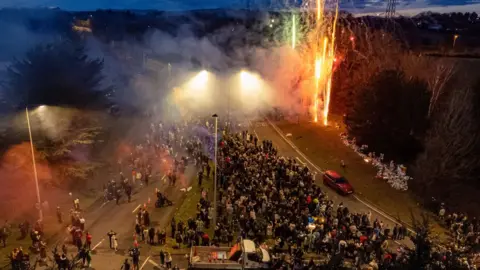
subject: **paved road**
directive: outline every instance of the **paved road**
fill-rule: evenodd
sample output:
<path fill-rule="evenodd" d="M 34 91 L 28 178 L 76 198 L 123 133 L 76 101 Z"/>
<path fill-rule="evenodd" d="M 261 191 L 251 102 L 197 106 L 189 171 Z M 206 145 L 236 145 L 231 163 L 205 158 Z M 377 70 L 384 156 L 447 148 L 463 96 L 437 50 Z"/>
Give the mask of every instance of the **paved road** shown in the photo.
<path fill-rule="evenodd" d="M 252 123 L 253 130 L 261 140 L 266 139 L 271 140 L 273 144 L 278 150 L 280 156 L 296 158 L 295 159 L 299 162 L 308 166 L 311 171 L 316 173 L 316 183 L 324 189 L 327 193 L 329 198 L 331 198 L 337 206 L 341 202 L 352 211 L 350 212 L 363 213 L 372 212 L 372 219 L 378 218 L 378 219 L 383 221 L 391 230 L 394 226 L 393 218 L 389 217 L 377 210 L 366 205 L 353 196 L 341 196 L 329 188 L 323 185 L 321 178 L 321 174 L 310 162 L 306 160 L 306 156 L 298 153 L 291 144 L 286 141 L 288 138 L 280 136 L 280 135 L 274 127 L 267 122 L 263 122 Z M 408 239 L 400 241 L 390 241 L 390 248 L 395 251 L 399 246 L 399 244 L 405 245 L 409 247 L 413 247 L 413 243 Z"/>
<path fill-rule="evenodd" d="M 195 169 L 190 165 L 186 170 L 184 183 L 177 183 L 176 187 L 169 186 L 167 182 L 163 180 L 165 176 L 162 172 L 158 172 L 148 187 L 138 185 L 129 204 L 126 200 L 126 196 L 122 197 L 118 206 L 115 201 L 111 201 L 102 205 L 86 214 L 86 231 L 90 232 L 93 236 L 92 247 L 93 252 L 91 269 L 114 270 L 120 269 L 121 264 L 128 254 L 128 250 L 133 246 L 133 239 L 136 213 L 150 198 L 151 202 L 147 207 L 152 217 L 158 217 L 151 220 L 152 225 L 158 228 L 167 227 L 174 212 L 175 206 L 179 204 L 182 198 L 183 193 L 179 190 L 184 187 L 188 187 L 195 174 Z M 156 198 L 155 191 L 156 187 L 175 203 L 173 207 L 155 208 L 154 203 Z M 109 240 L 107 234 L 111 229 L 117 233 L 118 241 L 118 251 L 111 250 L 109 247 Z M 150 255 L 150 246 L 146 244 L 140 243 L 140 253 L 141 251 L 140 263 L 145 262 Z M 66 232 L 55 241 L 61 246 L 63 242 L 71 241 L 70 235 Z M 74 246 L 68 244 L 69 254 L 76 254 L 77 250 Z M 37 269 L 49 269 L 46 267 L 37 267 Z"/>

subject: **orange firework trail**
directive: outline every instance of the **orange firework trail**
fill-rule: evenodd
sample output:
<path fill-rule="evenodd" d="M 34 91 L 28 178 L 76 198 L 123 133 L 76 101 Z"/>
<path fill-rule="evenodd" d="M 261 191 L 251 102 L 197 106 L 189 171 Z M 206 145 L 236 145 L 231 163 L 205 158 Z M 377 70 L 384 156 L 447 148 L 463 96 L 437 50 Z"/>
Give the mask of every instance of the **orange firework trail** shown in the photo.
<path fill-rule="evenodd" d="M 338 0 L 335 4 L 335 15 L 333 19 L 330 19 L 325 16 L 325 0 L 316 0 L 316 19 L 315 24 L 316 26 L 312 33 L 313 39 L 310 47 L 313 49 L 314 59 L 314 77 L 313 106 L 313 121 L 318 122 L 320 102 L 319 98 L 323 97 L 323 112 L 322 116 L 324 125 L 328 124 L 329 105 L 330 101 L 333 68 L 333 64 L 335 57 L 335 34 L 338 17 Z"/>

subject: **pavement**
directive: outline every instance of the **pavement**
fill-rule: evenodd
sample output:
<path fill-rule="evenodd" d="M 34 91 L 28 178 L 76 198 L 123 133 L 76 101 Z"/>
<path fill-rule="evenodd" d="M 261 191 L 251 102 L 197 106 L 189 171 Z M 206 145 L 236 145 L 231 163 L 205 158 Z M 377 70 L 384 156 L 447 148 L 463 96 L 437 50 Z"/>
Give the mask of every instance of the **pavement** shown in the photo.
<path fill-rule="evenodd" d="M 274 123 L 266 119 L 251 124 L 252 130 L 261 141 L 267 139 L 272 141 L 273 145 L 277 148 L 279 157 L 280 156 L 295 158 L 298 162 L 307 166 L 314 173 L 316 173 L 315 178 L 316 184 L 323 188 L 322 190 L 326 191 L 328 197 L 334 201 L 335 205 L 338 205 L 341 201 L 347 207 L 349 208 L 350 212 L 363 213 L 371 212 L 373 220 L 377 219 L 383 221 L 385 225 L 392 229 L 396 223 L 396 219 L 390 216 L 374 206 L 362 200 L 355 195 L 345 196 L 340 195 L 331 189 L 323 185 L 323 182 L 321 178 L 323 170 L 310 161 L 307 156 L 300 151 L 281 131 Z M 400 247 L 402 245 L 411 248 L 414 246 L 410 239 L 407 238 L 400 241 L 389 240 L 389 248 L 393 251 Z"/>
<path fill-rule="evenodd" d="M 175 187 L 168 185 L 163 172 L 158 172 L 151 180 L 148 186 L 143 186 L 137 185 L 136 189 L 131 199 L 131 202 L 127 202 L 126 195 L 121 198 L 119 205 L 116 205 L 115 201 L 110 201 L 102 204 L 95 209 L 91 209 L 85 214 L 86 224 L 86 231 L 93 235 L 92 246 L 92 263 L 91 268 L 85 269 L 119 270 L 125 258 L 129 258 L 128 251 L 132 246 L 133 248 L 135 219 L 137 211 L 146 204 L 152 218 L 151 222 L 154 227 L 159 228 L 168 227 L 175 210 L 175 206 L 180 204 L 185 194 L 179 190 L 184 187 L 188 187 L 195 174 L 195 170 L 192 165 L 186 168 L 185 177 L 186 181 L 182 183 L 177 183 Z M 156 267 L 154 259 L 151 264 L 149 259 L 155 257 L 150 254 L 150 245 L 139 242 L 139 246 L 141 254 L 140 259 L 140 266 L 144 265 L 142 269 L 161 269 Z M 155 208 L 154 204 L 156 199 L 155 189 L 157 188 L 175 203 L 172 207 Z M 63 243 L 67 243 L 71 243 L 71 236 L 66 232 L 57 236 L 53 241 L 48 255 L 51 256 L 51 250 L 56 244 L 60 248 Z M 116 252 L 109 247 L 109 239 L 107 234 L 110 230 L 114 230 L 117 234 L 118 244 L 118 249 Z M 73 245 L 68 244 L 68 257 L 77 253 L 77 249 Z M 36 270 L 51 269 L 52 262 L 49 262 L 50 266 L 37 266 Z M 148 202 L 150 197 L 150 205 Z"/>

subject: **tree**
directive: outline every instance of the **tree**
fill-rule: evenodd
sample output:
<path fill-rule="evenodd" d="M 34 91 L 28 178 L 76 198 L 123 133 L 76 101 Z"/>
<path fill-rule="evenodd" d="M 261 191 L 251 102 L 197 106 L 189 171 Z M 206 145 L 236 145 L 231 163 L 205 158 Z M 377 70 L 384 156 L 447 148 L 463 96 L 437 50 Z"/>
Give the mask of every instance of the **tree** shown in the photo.
<path fill-rule="evenodd" d="M 434 117 L 432 125 L 426 137 L 425 144 L 425 150 L 418 158 L 414 167 L 414 178 L 415 184 L 411 187 L 419 194 L 426 197 L 436 197 L 443 201 L 448 202 L 449 206 L 462 205 L 462 211 L 469 210 L 476 211 L 480 205 L 475 203 L 479 192 L 478 175 L 480 168 L 480 159 L 477 154 L 480 149 L 480 137 L 476 135 L 480 129 L 478 122 L 479 113 L 478 106 L 478 91 L 480 91 L 480 83 L 464 89 L 452 89 L 447 102 Z"/>
<path fill-rule="evenodd" d="M 354 104 L 349 109 L 346 121 L 348 133 L 357 140 L 358 144 L 365 144 L 378 153 L 384 153 L 386 157 L 405 162 L 411 161 L 421 150 L 424 134 L 428 126 L 427 113 L 430 98 L 427 85 L 424 81 L 416 78 L 407 79 L 403 72 L 398 70 L 387 70 L 376 74 L 372 77 L 370 82 L 357 92 L 354 97 Z"/>
<path fill-rule="evenodd" d="M 76 45 L 72 42 L 67 41 L 38 46 L 27 53 L 23 60 L 14 60 L 8 69 L 3 99 L 15 109 L 41 105 L 62 106 L 80 108 L 89 108 L 103 106 L 108 102 L 107 98 L 112 88 L 102 86 L 103 75 L 102 77 L 103 61 L 99 59 L 89 59 L 83 46 Z"/>
<path fill-rule="evenodd" d="M 102 110 L 108 105 L 111 88 L 102 86 L 102 77 L 103 61 L 99 59 L 89 59 L 83 46 L 67 41 L 39 46 L 28 52 L 23 60 L 15 60 L 8 69 L 7 79 L 5 87 L 4 103 L 11 105 L 11 109 L 15 110 L 31 107 L 30 113 L 35 140 L 35 146 L 52 169 L 54 175 L 52 179 L 57 183 L 61 182 L 66 179 L 73 180 L 81 180 L 87 178 L 97 165 L 89 160 L 88 152 L 97 142 L 102 130 L 100 122 L 102 118 Z M 13 135 L 19 133 L 11 128 L 9 137 L 17 140 L 26 139 Z M 26 128 L 26 123 L 21 125 Z"/>

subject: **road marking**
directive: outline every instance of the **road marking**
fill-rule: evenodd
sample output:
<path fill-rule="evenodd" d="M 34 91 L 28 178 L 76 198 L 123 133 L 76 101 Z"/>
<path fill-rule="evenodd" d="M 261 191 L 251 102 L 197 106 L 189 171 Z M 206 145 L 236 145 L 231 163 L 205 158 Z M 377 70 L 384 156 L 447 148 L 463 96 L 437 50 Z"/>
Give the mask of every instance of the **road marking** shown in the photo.
<path fill-rule="evenodd" d="M 102 208 L 107 204 L 111 201 L 110 200 L 105 202 L 99 207 Z"/>
<path fill-rule="evenodd" d="M 148 261 L 148 262 L 156 267 L 160 268 L 158 267 L 160 267 L 159 264 L 158 264 L 151 259 L 149 260 Z"/>
<path fill-rule="evenodd" d="M 325 172 L 322 170 L 310 161 L 292 142 L 285 137 L 276 125 L 271 122 L 268 118 L 265 118 L 269 124 L 281 137 L 286 142 L 316 170 L 321 173 Z M 379 214 L 385 218 L 395 223 L 399 223 L 399 221 L 391 217 L 387 214 L 377 208 L 366 202 L 360 199 L 355 195 L 353 195 L 354 198 L 361 203 Z M 402 222 L 408 226 L 410 226 L 408 223 Z M 413 232 L 411 229 L 407 228 L 407 230 Z"/>
<path fill-rule="evenodd" d="M 296 158 L 301 164 L 305 165 L 307 164 L 300 159 L 301 158 L 296 157 Z"/>
<path fill-rule="evenodd" d="M 91 249 L 92 251 L 96 249 L 99 245 L 103 243 L 105 239 L 103 239 L 98 243 Z"/>
<path fill-rule="evenodd" d="M 140 270 L 142 270 L 146 264 L 150 259 L 150 256 L 148 256 L 142 265 L 141 264 Z"/>
<path fill-rule="evenodd" d="M 141 207 L 141 204 L 140 204 L 131 212 L 134 213 Z"/>

